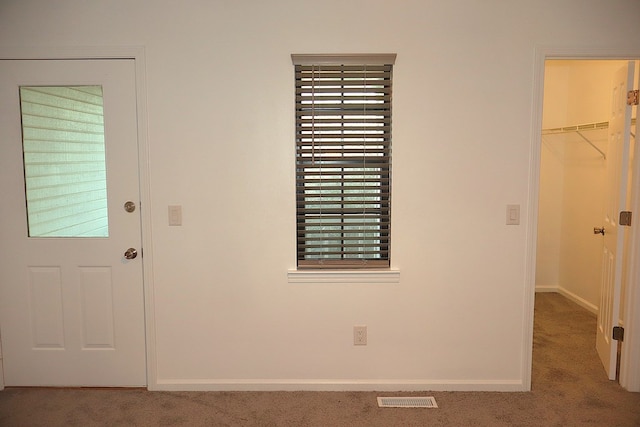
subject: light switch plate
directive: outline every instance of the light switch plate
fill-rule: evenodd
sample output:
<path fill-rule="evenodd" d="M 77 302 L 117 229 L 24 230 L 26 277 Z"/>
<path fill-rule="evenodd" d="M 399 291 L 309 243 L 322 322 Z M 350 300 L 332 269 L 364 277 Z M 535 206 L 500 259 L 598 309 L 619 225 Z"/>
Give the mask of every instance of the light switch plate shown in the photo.
<path fill-rule="evenodd" d="M 520 205 L 515 204 L 513 205 L 507 205 L 506 210 L 506 225 L 519 225 L 520 223 Z"/>
<path fill-rule="evenodd" d="M 172 205 L 168 206 L 168 222 L 170 226 L 181 226 L 182 224 L 182 209 L 181 205 Z"/>

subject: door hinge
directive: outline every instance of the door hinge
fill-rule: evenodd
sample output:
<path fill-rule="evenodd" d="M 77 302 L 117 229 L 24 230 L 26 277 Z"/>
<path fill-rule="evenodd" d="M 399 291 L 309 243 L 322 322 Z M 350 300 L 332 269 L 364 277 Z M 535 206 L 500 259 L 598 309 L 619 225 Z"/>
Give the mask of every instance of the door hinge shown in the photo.
<path fill-rule="evenodd" d="M 619 326 L 615 326 L 614 328 L 613 326 L 613 332 L 612 337 L 613 339 L 621 342 L 624 341 L 624 328 Z"/>
<path fill-rule="evenodd" d="M 629 90 L 627 96 L 627 105 L 633 106 L 634 105 L 639 105 L 639 101 L 640 97 L 639 90 Z"/>
<path fill-rule="evenodd" d="M 631 226 L 632 220 L 632 212 L 628 211 L 621 211 L 619 217 L 619 225 L 624 226 Z"/>

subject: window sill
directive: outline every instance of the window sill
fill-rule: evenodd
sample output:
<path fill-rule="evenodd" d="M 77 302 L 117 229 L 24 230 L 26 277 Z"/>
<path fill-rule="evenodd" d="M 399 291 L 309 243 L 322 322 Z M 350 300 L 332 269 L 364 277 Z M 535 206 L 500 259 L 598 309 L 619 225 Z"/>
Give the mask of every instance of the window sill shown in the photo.
<path fill-rule="evenodd" d="M 293 269 L 288 271 L 287 276 L 289 283 L 400 283 L 400 271 L 396 269 L 374 270 L 301 270 Z"/>

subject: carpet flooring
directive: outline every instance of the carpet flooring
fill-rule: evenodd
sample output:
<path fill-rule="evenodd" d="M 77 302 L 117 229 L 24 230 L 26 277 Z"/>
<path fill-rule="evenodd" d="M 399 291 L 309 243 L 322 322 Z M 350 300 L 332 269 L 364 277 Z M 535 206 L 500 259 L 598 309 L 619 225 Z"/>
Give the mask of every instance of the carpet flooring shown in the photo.
<path fill-rule="evenodd" d="M 362 392 L 150 392 L 143 390 L 8 388 L 0 393 L 0 427 L 47 426 L 457 426 L 640 426 L 640 393 L 627 393 L 614 381 L 608 381 L 595 351 L 595 316 L 557 293 L 536 294 L 532 391 L 524 393 L 451 392 L 393 393 L 402 396 L 427 395 L 436 397 L 439 409 L 378 408 L 376 397 L 390 393 Z"/>

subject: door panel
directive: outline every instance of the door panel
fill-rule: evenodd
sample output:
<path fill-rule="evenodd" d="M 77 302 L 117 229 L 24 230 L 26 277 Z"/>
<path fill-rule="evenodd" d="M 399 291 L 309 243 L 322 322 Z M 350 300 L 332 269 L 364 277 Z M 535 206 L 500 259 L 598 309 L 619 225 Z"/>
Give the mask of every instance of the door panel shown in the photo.
<path fill-rule="evenodd" d="M 599 309 L 597 323 L 596 347 L 608 376 L 612 380 L 616 379 L 617 341 L 612 339 L 612 328 L 618 325 L 623 272 L 623 260 L 624 228 L 618 225 L 619 212 L 626 209 L 629 168 L 631 116 L 632 108 L 626 104 L 627 91 L 632 88 L 634 77 L 634 62 L 630 61 L 628 65 L 619 70 L 615 75 L 612 87 L 611 115 L 609 123 L 609 132 L 607 156 L 607 199 L 604 209 L 604 223 L 603 268 Z"/>
<path fill-rule="evenodd" d="M 0 207 L 0 243 L 3 255 L 0 259 L 0 335 L 2 342 L 5 386 L 141 386 L 146 384 L 142 258 L 126 259 L 123 254 L 129 246 L 141 250 L 140 209 L 129 214 L 122 205 L 131 200 L 139 207 L 139 196 L 135 69 L 134 60 L 48 60 L 38 61 L 0 60 L 0 193 L 4 197 Z M 84 106 L 52 100 L 56 98 L 82 98 Z M 104 114 L 93 114 L 91 103 Z M 88 122 L 81 132 L 79 122 Z M 98 225 L 85 227 L 92 220 Z"/>

